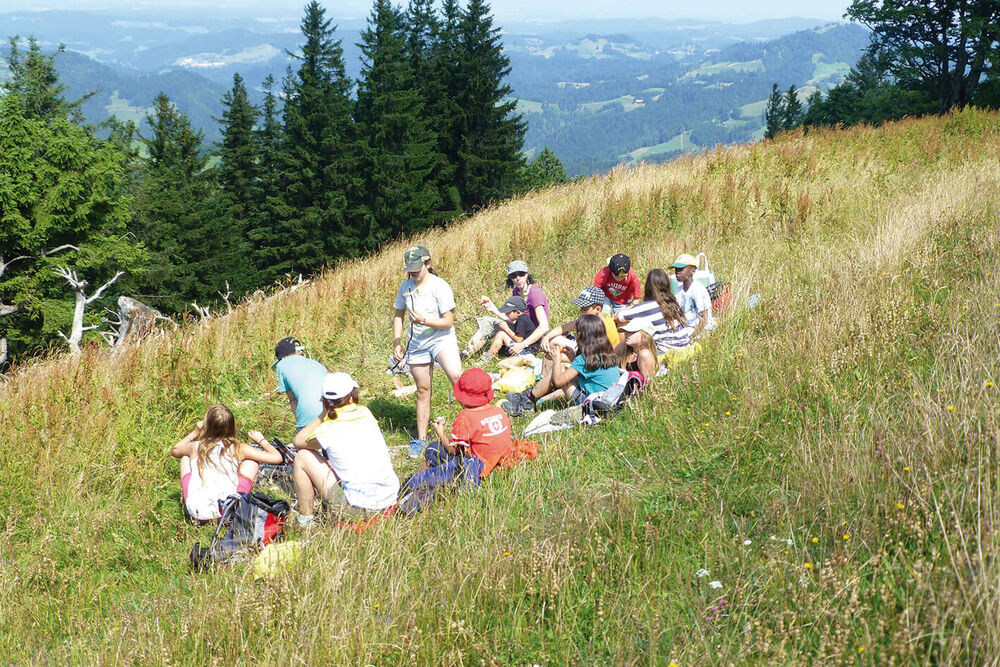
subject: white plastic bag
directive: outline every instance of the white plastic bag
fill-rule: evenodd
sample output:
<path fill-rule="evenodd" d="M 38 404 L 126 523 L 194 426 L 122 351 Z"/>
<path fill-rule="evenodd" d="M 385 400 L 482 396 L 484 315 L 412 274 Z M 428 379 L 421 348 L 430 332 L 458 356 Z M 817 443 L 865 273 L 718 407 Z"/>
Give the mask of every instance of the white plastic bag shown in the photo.
<path fill-rule="evenodd" d="M 715 274 L 710 269 L 706 253 L 699 253 L 696 258 L 698 261 L 697 269 L 694 275 L 694 281 L 698 282 L 707 288 L 710 285 L 716 282 Z M 704 260 L 704 269 L 701 268 L 701 260 Z"/>

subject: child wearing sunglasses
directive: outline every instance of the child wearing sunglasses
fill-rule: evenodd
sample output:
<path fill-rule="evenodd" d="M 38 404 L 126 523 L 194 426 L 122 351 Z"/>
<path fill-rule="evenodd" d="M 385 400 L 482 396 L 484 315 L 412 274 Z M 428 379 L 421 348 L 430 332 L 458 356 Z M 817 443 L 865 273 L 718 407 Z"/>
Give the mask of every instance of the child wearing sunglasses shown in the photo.
<path fill-rule="evenodd" d="M 595 275 L 593 284 L 604 292 L 605 300 L 602 310 L 607 314 L 612 315 L 625 308 L 641 300 L 642 288 L 636 274 L 632 269 L 630 259 L 626 254 L 618 253 L 608 259 L 608 264 Z"/>

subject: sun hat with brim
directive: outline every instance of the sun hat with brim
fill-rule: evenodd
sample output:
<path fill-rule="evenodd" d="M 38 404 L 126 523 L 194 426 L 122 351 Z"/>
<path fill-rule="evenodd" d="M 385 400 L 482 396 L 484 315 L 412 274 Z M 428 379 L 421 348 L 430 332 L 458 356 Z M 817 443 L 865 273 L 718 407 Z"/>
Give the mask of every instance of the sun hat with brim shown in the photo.
<path fill-rule="evenodd" d="M 286 337 L 278 341 L 274 350 L 276 358 L 279 361 L 287 356 L 303 351 L 304 349 L 300 342 L 294 337 Z"/>
<path fill-rule="evenodd" d="M 323 381 L 323 397 L 329 400 L 338 400 L 347 396 L 354 390 L 359 388 L 357 383 L 347 372 L 333 372 L 326 375 Z"/>
<path fill-rule="evenodd" d="M 406 250 L 403 257 L 404 261 L 403 271 L 407 273 L 418 272 L 423 266 L 426 260 L 432 259 L 428 249 L 421 245 L 415 245 Z"/>
<path fill-rule="evenodd" d="M 511 274 L 523 272 L 524 273 L 529 273 L 528 267 L 525 261 L 519 260 L 514 260 L 508 264 L 507 271 L 507 275 L 510 276 Z"/>
<path fill-rule="evenodd" d="M 651 337 L 655 335 L 655 327 L 651 318 L 635 318 L 625 323 L 621 328 L 621 330 L 628 333 L 639 332 L 645 332 Z"/>
<path fill-rule="evenodd" d="M 525 299 L 520 296 L 510 296 L 498 310 L 501 314 L 506 314 L 513 311 L 527 311 L 527 305 Z"/>
<path fill-rule="evenodd" d="M 698 262 L 696 258 L 689 254 L 680 254 L 670 266 L 676 269 L 682 269 L 688 266 L 697 266 Z"/>
<path fill-rule="evenodd" d="M 491 402 L 495 397 L 490 376 L 480 368 L 472 368 L 462 373 L 453 388 L 454 398 L 464 405 L 471 407 L 479 407 Z"/>
<path fill-rule="evenodd" d="M 581 291 L 578 297 L 570 303 L 581 308 L 585 308 L 590 306 L 603 304 L 605 300 L 605 295 L 602 289 L 596 286 L 592 285 Z"/>

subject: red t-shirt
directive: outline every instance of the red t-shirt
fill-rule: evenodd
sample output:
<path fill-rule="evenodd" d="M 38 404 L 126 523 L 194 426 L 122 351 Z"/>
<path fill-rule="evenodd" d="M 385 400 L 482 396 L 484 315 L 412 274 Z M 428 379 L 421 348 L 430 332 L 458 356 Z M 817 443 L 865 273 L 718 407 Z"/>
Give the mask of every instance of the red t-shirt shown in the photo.
<path fill-rule="evenodd" d="M 451 444 L 468 448 L 469 453 L 483 461 L 484 469 L 481 477 L 487 476 L 494 467 L 500 458 L 512 452 L 513 446 L 511 424 L 508 415 L 497 405 L 489 405 L 484 409 L 463 409 L 456 418 L 452 427 Z"/>
<path fill-rule="evenodd" d="M 622 305 L 630 303 L 634 299 L 642 298 L 642 289 L 638 277 L 634 270 L 630 269 L 625 278 L 621 280 L 611 273 L 609 268 L 605 265 L 595 276 L 593 284 L 602 289 L 607 297 L 616 304 Z"/>

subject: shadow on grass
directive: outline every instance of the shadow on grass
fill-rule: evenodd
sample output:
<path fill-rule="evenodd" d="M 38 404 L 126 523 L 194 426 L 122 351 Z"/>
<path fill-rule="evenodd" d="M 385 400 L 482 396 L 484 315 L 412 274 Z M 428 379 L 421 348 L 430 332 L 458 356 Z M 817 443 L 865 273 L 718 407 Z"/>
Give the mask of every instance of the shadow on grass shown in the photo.
<path fill-rule="evenodd" d="M 383 429 L 391 431 L 400 430 L 409 433 L 416 431 L 416 409 L 414 405 L 409 405 L 379 397 L 369 401 L 367 405 Z"/>

